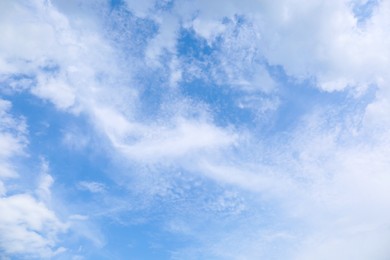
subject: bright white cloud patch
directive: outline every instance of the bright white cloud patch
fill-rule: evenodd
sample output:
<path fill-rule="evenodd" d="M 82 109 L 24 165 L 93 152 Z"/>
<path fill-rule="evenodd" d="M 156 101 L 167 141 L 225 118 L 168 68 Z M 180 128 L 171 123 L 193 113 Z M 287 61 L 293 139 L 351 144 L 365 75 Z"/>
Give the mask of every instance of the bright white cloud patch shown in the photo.
<path fill-rule="evenodd" d="M 332 1 L 282 0 L 270 2 L 249 0 L 181 1 L 108 1 L 19 0 L 0 3 L 0 189 L 0 257 L 90 259 L 134 258 L 147 259 L 388 259 L 390 255 L 387 244 L 390 239 L 390 180 L 388 155 L 390 151 L 389 39 L 390 5 L 387 1 Z M 59 219 L 70 214 L 70 223 Z"/>
<path fill-rule="evenodd" d="M 1 232 L 0 241 L 0 246 L 6 255 L 13 255 L 17 254 L 28 255 L 35 257 L 49 258 L 64 250 L 64 248 L 56 248 L 56 233 L 65 231 L 66 226 L 57 219 L 54 213 L 45 207 L 45 205 L 37 201 L 32 197 L 26 194 L 19 194 L 0 198 L 0 208 L 3 213 L 0 219 L 0 228 Z"/>

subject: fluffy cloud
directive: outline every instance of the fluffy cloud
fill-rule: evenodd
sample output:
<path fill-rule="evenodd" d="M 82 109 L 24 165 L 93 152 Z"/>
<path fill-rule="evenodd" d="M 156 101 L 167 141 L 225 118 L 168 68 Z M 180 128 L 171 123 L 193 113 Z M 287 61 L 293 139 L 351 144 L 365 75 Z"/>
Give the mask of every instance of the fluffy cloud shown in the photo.
<path fill-rule="evenodd" d="M 56 242 L 56 234 L 66 231 L 66 225 L 60 222 L 53 211 L 49 210 L 43 203 L 38 201 L 28 194 L 18 194 L 0 198 L 0 206 L 1 212 L 6 213 L 1 215 L 0 220 L 0 228 L 1 232 L 0 241 L 0 246 L 6 255 L 23 255 L 35 258 L 49 258 L 64 251 L 65 248 L 57 247 Z"/>
<path fill-rule="evenodd" d="M 190 4 L 186 1 L 174 2 L 171 16 L 176 22 L 183 21 L 186 26 L 192 28 L 200 37 L 205 38 L 210 45 L 218 35 L 225 39 L 233 39 L 236 45 L 253 43 L 253 48 L 257 48 L 269 64 L 276 65 L 281 65 L 288 74 L 295 78 L 302 79 L 314 77 L 317 81 L 319 87 L 327 91 L 340 90 L 350 87 L 365 88 L 370 84 L 378 84 L 384 75 L 387 67 L 387 62 L 385 58 L 389 55 L 387 46 L 388 38 L 386 33 L 388 6 L 386 2 L 381 2 L 372 8 L 372 14 L 368 14 L 363 25 L 358 22 L 359 18 L 354 12 L 357 5 L 364 9 L 364 3 L 353 3 L 349 1 L 314 2 L 302 0 L 296 1 L 280 1 L 276 3 L 261 3 L 254 1 L 215 1 L 211 3 L 203 1 L 195 1 Z M 161 48 L 166 48 L 171 51 L 175 51 L 172 43 L 169 47 L 164 44 L 178 40 L 177 24 L 163 22 L 167 19 L 158 22 L 162 29 L 153 41 L 154 50 L 159 43 Z M 225 19 L 234 19 L 234 15 L 242 15 L 248 23 L 239 30 L 241 34 L 249 25 L 253 32 L 250 38 L 235 38 L 227 33 Z M 147 8 L 140 8 L 142 13 L 148 13 L 151 19 L 155 19 L 153 13 L 155 6 L 150 2 Z M 129 0 L 128 7 L 137 14 L 139 7 Z M 250 48 L 243 49 L 250 55 Z M 164 36 L 164 40 L 159 39 Z"/>

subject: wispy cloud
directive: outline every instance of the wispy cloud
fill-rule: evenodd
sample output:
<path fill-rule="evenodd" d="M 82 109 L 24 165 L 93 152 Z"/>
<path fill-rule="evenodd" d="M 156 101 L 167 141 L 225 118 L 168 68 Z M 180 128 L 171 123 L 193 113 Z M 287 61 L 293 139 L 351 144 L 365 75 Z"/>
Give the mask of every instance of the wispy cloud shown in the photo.
<path fill-rule="evenodd" d="M 282 258 L 287 259 L 382 259 L 390 255 L 385 243 L 389 238 L 389 159 L 390 139 L 388 110 L 390 106 L 389 85 L 389 3 L 382 1 L 309 1 L 305 0 L 268 2 L 250 1 L 121 1 L 111 4 L 107 1 L 76 2 L 35 0 L 29 3 L 22 1 L 7 1 L 0 4 L 0 29 L 3 39 L 0 43 L 0 79 L 4 87 L 0 92 L 3 97 L 0 102 L 0 212 L 9 212 L 0 217 L 0 246 L 6 255 L 24 255 L 36 257 L 53 257 L 64 250 L 57 242 L 58 235 L 77 225 L 91 241 L 99 224 L 113 221 L 124 225 L 158 223 L 160 232 L 188 242 L 176 246 L 166 245 L 160 240 L 150 246 L 154 249 L 168 247 L 173 259 L 209 258 L 230 259 Z M 37 187 L 28 191 L 12 189 L 8 181 L 24 178 L 16 159 L 28 154 L 29 139 L 27 121 L 31 115 L 20 105 L 24 117 L 12 115 L 12 100 L 23 99 L 23 95 L 39 100 L 41 108 L 64 117 L 60 137 L 48 134 L 45 141 L 49 146 L 61 140 L 57 153 L 67 155 L 43 159 Z M 58 196 L 75 199 L 75 217 L 67 224 L 58 217 L 59 212 L 50 207 L 51 189 L 56 177 L 47 166 L 53 162 L 64 176 Z M 86 153 L 92 150 L 105 155 L 102 162 Z M 95 209 L 87 218 L 76 217 L 86 213 L 82 207 Z M 70 249 L 76 257 L 87 251 Z M 99 237 L 95 243 L 102 248 L 104 239 Z M 90 198 L 98 195 L 103 200 L 98 203 Z M 368 8 L 363 15 L 358 6 Z"/>
<path fill-rule="evenodd" d="M 50 187 L 53 181 L 52 177 L 48 174 L 48 167 L 44 161 L 42 167 L 42 171 L 38 186 L 35 190 L 36 196 L 28 192 L 22 191 L 9 184 L 11 177 L 14 181 L 22 183 L 25 181 L 16 162 L 16 157 L 21 155 L 26 154 L 27 136 L 27 127 L 23 119 L 14 117 L 10 112 L 11 107 L 11 103 L 1 99 L 0 116 L 0 144 L 1 148 L 0 159 L 0 213 L 0 252 L 0 256 L 29 256 L 33 258 L 49 258 L 64 251 L 65 249 L 57 245 L 57 235 L 66 231 L 68 227 L 65 223 L 58 219 L 55 213 L 46 204 L 50 198 Z"/>
<path fill-rule="evenodd" d="M 83 190 L 86 190 L 93 193 L 100 193 L 106 191 L 106 188 L 104 184 L 97 182 L 82 181 L 78 183 L 78 187 Z"/>

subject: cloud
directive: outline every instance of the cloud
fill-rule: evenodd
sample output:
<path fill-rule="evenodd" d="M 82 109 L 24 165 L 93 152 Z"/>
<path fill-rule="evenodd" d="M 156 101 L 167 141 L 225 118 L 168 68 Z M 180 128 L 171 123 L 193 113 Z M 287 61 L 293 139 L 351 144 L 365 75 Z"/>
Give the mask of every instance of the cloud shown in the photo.
<path fill-rule="evenodd" d="M 51 196 L 51 192 L 50 189 L 54 181 L 53 177 L 49 174 L 49 166 L 48 162 L 43 159 L 42 158 L 41 169 L 40 178 L 39 178 L 37 190 L 36 192 L 39 198 L 43 201 L 49 201 Z"/>
<path fill-rule="evenodd" d="M 104 184 L 98 182 L 94 182 L 82 181 L 78 183 L 78 187 L 83 190 L 86 190 L 93 193 L 98 193 L 105 192 L 106 190 L 106 188 Z"/>
<path fill-rule="evenodd" d="M 193 121 L 178 119 L 172 126 L 152 128 L 141 137 L 139 142 L 127 145 L 125 141 L 119 139 L 116 145 L 126 156 L 144 161 L 165 160 L 172 160 L 176 161 L 179 158 L 184 157 L 189 155 L 194 156 L 199 152 L 216 149 L 216 150 L 221 147 L 228 146 L 234 142 L 236 138 L 235 136 L 206 122 L 198 121 Z"/>
<path fill-rule="evenodd" d="M 362 23 L 350 1 L 307 1 L 303 0 L 270 2 L 233 1 L 175 1 L 158 5 L 156 1 L 126 1 L 126 5 L 119 5 L 121 12 L 107 12 L 104 2 L 95 2 L 97 12 L 87 11 L 82 18 L 72 19 L 72 13 L 77 7 L 64 2 L 34 1 L 30 4 L 19 1 L 1 3 L 0 30 L 5 39 L 0 44 L 0 72 L 9 89 L 28 92 L 41 99 L 49 101 L 59 110 L 81 117 L 116 163 L 120 160 L 121 174 L 109 173 L 129 190 L 142 182 L 132 180 L 137 178 L 150 180 L 137 187 L 152 202 L 140 199 L 143 209 L 152 210 L 157 201 L 182 218 L 171 222 L 171 232 L 191 234 L 202 245 L 196 249 L 190 246 L 174 252 L 179 259 L 195 255 L 201 258 L 255 258 L 280 256 L 293 259 L 334 258 L 384 258 L 390 255 L 383 241 L 388 241 L 389 198 L 388 189 L 389 120 L 387 114 L 389 108 L 388 49 L 389 3 L 380 1 Z M 37 197 L 24 192 L 8 195 L 7 178 L 19 176 L 11 158 L 23 154 L 27 143 L 24 119 L 9 116 L 10 103 L 2 100 L 0 104 L 1 127 L 0 136 L 0 181 L 1 207 L 13 214 L 0 217 L 0 228 L 15 228 L 15 232 L 1 232 L 1 246 L 7 254 L 29 254 L 49 258 L 62 248 L 56 245 L 56 236 L 67 228 L 44 202 L 50 199 L 50 189 L 53 179 L 43 167 L 40 184 L 36 191 Z M 207 220 L 222 221 L 224 209 L 231 207 L 227 195 L 207 204 L 215 194 L 214 187 L 238 189 L 232 207 L 238 207 L 236 217 L 224 223 L 237 226 L 228 231 L 208 225 L 209 230 L 199 229 L 197 225 Z M 95 193 L 112 191 L 104 183 L 77 180 L 77 188 Z M 284 89 L 300 97 L 308 111 L 295 111 L 283 94 Z M 91 142 L 78 141 L 79 133 L 67 132 L 63 141 L 73 148 L 89 146 Z M 287 117 L 291 114 L 294 122 L 290 128 L 279 127 L 269 117 Z M 185 215 L 176 204 L 192 209 L 191 205 L 208 205 L 215 210 L 208 216 L 200 206 Z M 280 218 L 266 217 L 256 209 L 268 203 L 273 205 L 267 209 L 281 214 Z M 104 19 L 111 19 L 126 26 L 113 27 Z M 251 201 L 247 207 L 234 206 L 236 201 Z M 246 118 L 236 111 L 248 111 L 256 116 Z M 249 127 L 232 120 L 237 114 Z M 189 195 L 199 190 L 207 195 L 197 197 Z M 126 203 L 119 211 L 129 211 L 130 206 Z M 186 223 L 185 219 L 196 219 L 196 224 Z M 318 104 L 311 100 L 315 95 L 320 96 Z M 246 216 L 263 221 L 248 222 Z M 83 13 L 87 8 L 83 6 L 77 13 Z M 372 98 L 367 97 L 371 89 L 374 93 Z M 18 23 L 13 17 L 24 17 Z M 26 41 L 20 41 L 20 35 L 25 35 Z M 222 123 L 221 115 L 229 119 Z M 188 91 L 192 82 L 195 90 Z"/>
<path fill-rule="evenodd" d="M 68 109 L 74 105 L 75 101 L 75 95 L 71 87 L 64 82 L 64 80 L 59 80 L 50 78 L 46 79 L 38 80 L 38 85 L 32 89 L 32 93 L 41 98 L 51 100 L 59 108 L 64 110 Z"/>
<path fill-rule="evenodd" d="M 2 256 L 28 256 L 34 258 L 49 258 L 64 251 L 64 248 L 57 245 L 57 235 L 66 231 L 68 227 L 65 223 L 61 222 L 56 215 L 45 203 L 49 201 L 51 192 L 50 187 L 53 182 L 53 178 L 49 175 L 47 163 L 43 161 L 41 177 L 38 186 L 35 191 L 38 196 L 36 197 L 27 192 L 19 190 L 12 185 L 8 185 L 9 180 L 12 176 L 14 183 L 23 183 L 23 176 L 19 171 L 18 164 L 14 161 L 16 157 L 26 154 L 27 138 L 27 127 L 25 121 L 21 118 L 17 118 L 10 113 L 11 107 L 11 102 L 0 99 L 0 106 L 0 145 L 1 149 L 0 158 L 0 210 L 2 213 L 0 217 L 0 249 Z"/>
<path fill-rule="evenodd" d="M 232 40 L 236 45 L 251 44 L 269 64 L 282 66 L 288 75 L 300 79 L 315 77 L 320 88 L 327 91 L 342 90 L 349 86 L 364 89 L 370 84 L 377 84 L 387 67 L 387 62 L 383 57 L 388 57 L 387 45 L 388 39 L 384 26 L 388 23 L 386 16 L 388 7 L 387 3 L 382 2 L 373 10 L 364 27 L 360 27 L 352 5 L 350 1 L 314 2 L 300 0 L 295 2 L 284 1 L 277 3 L 259 3 L 252 1 L 215 1 L 211 4 L 204 1 L 195 1 L 190 5 L 186 2 L 175 2 L 171 17 L 178 23 L 180 19 L 199 36 L 207 40 L 210 44 L 217 35 L 223 40 Z M 175 42 L 179 37 L 179 31 L 175 23 L 160 22 L 162 29 L 152 41 L 154 46 L 160 44 L 159 49 L 164 48 L 175 53 L 174 48 L 163 45 L 169 42 Z M 225 29 L 228 25 L 224 20 L 229 19 L 234 20 L 234 15 L 241 15 L 245 18 L 236 38 Z M 142 14 L 148 9 L 149 19 L 156 19 L 151 13 L 153 4 L 149 3 L 149 8 L 140 8 Z M 238 37 L 247 29 L 251 30 L 252 36 L 247 38 Z M 129 2 L 129 8 L 137 13 L 137 6 Z M 251 50 L 247 47 L 242 50 L 249 54 Z M 164 40 L 159 39 L 165 35 Z"/>
<path fill-rule="evenodd" d="M 35 258 L 36 257 L 49 258 L 65 250 L 56 246 L 56 234 L 66 231 L 66 225 L 58 220 L 54 213 L 43 204 L 28 194 L 18 194 L 0 198 L 0 207 L 2 212 L 7 212 L 0 217 L 0 227 L 1 231 L 0 242 L 0 246 L 6 255 L 28 255 Z"/>
<path fill-rule="evenodd" d="M 0 152 L 0 178 L 6 178 L 18 176 L 11 162 L 12 158 L 16 156 L 24 153 L 24 149 L 27 143 L 27 140 L 25 136 L 27 130 L 25 122 L 22 118 L 15 118 L 8 113 L 11 108 L 11 104 L 8 100 L 0 99 L 0 117 L 1 121 L 0 128 L 0 145 L 2 148 Z"/>

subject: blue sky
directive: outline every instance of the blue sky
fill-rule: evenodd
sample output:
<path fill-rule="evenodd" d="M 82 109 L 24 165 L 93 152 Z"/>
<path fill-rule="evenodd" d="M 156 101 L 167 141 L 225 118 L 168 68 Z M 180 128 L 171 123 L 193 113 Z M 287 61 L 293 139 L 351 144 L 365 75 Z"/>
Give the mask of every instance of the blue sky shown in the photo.
<path fill-rule="evenodd" d="M 390 5 L 388 1 L 365 0 L 288 0 L 268 1 L 246 0 L 166 0 L 160 1 L 110 0 L 4 0 L 0 5 L 0 259 L 304 259 L 389 259 L 390 223 L 390 116 L 390 77 Z"/>

